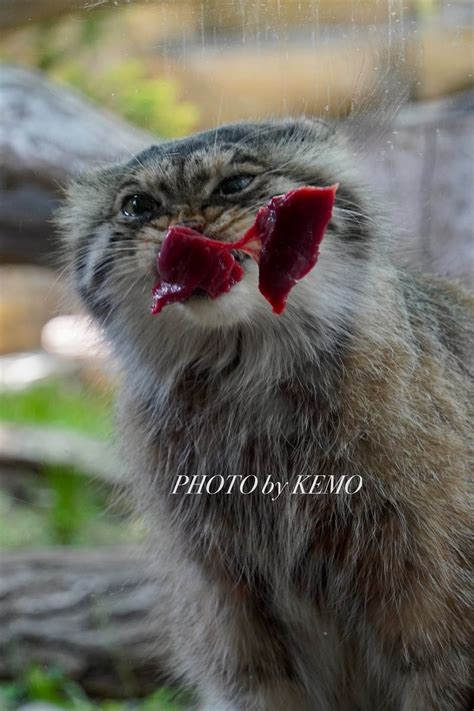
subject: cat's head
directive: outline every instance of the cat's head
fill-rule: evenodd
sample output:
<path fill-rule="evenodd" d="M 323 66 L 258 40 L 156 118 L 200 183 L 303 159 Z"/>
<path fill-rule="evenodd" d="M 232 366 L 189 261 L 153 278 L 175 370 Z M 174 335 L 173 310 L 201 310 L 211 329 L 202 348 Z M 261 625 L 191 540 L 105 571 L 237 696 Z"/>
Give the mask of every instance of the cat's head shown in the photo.
<path fill-rule="evenodd" d="M 363 275 L 373 243 L 371 220 L 360 189 L 353 179 L 348 155 L 335 130 L 322 121 L 305 119 L 290 119 L 261 123 L 242 123 L 224 126 L 180 140 L 165 142 L 149 148 L 130 161 L 84 175 L 70 185 L 58 218 L 62 231 L 69 270 L 78 293 L 93 316 L 113 334 L 134 334 L 133 338 L 146 338 L 148 348 L 159 347 L 161 338 L 182 337 L 189 332 L 203 331 L 211 338 L 213 329 L 225 330 L 240 325 L 256 329 L 283 325 L 288 332 L 296 315 L 336 324 L 352 306 L 363 289 Z M 157 316 L 150 315 L 151 291 L 158 279 L 156 268 L 157 253 L 170 225 L 184 223 L 212 238 L 234 241 L 253 223 L 258 209 L 272 197 L 302 185 L 324 186 L 339 182 L 334 213 L 321 247 L 321 256 L 314 270 L 292 290 L 284 315 L 276 316 L 258 290 L 258 266 L 249 258 L 244 260 L 245 276 L 229 292 L 213 300 L 200 296 L 167 307 Z"/>

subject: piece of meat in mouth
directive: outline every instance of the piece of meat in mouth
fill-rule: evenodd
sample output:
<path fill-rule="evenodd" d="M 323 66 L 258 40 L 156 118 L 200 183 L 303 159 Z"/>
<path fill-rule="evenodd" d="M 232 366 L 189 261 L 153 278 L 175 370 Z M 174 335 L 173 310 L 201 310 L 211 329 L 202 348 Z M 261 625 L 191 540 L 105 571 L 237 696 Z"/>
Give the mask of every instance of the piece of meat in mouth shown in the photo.
<path fill-rule="evenodd" d="M 191 228 L 184 225 L 174 225 L 168 231 L 157 259 L 157 267 L 160 279 L 153 289 L 152 313 L 157 314 L 168 304 L 185 301 L 192 296 L 207 295 L 211 300 L 227 292 L 243 278 L 242 262 L 248 256 L 254 258 L 259 266 L 259 289 L 277 314 L 283 313 L 289 293 L 295 284 L 315 266 L 319 255 L 319 248 L 332 215 L 337 185 L 326 187 L 305 186 L 273 198 L 259 210 L 254 223 L 238 241 L 227 242 L 211 239 Z"/>

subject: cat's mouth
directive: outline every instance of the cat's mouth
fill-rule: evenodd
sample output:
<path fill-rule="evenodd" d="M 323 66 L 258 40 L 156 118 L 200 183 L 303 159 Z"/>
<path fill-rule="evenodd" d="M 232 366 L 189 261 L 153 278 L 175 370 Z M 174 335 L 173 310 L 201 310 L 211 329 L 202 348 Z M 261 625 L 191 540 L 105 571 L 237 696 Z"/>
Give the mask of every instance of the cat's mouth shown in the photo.
<path fill-rule="evenodd" d="M 245 262 L 247 262 L 252 259 L 248 254 L 241 252 L 237 250 L 231 250 L 231 253 L 236 261 L 240 264 L 245 264 Z"/>
<path fill-rule="evenodd" d="M 252 258 L 248 255 L 239 251 L 235 250 L 231 250 L 231 253 L 237 263 L 245 270 L 246 263 L 251 262 Z M 200 301 L 205 300 L 211 301 L 211 297 L 207 291 L 201 287 L 197 287 L 188 298 L 188 300 L 196 299 Z"/>
<path fill-rule="evenodd" d="M 201 288 L 196 288 L 193 292 L 190 297 L 187 298 L 190 299 L 194 299 L 201 300 L 205 299 L 210 300 L 210 298 L 208 294 L 205 290 Z"/>

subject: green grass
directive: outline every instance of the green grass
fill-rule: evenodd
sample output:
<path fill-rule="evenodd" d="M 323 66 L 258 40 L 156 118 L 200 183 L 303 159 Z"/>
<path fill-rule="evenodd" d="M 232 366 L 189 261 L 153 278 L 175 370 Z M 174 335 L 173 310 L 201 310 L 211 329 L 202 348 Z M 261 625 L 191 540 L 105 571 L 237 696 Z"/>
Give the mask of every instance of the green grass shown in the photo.
<path fill-rule="evenodd" d="M 132 518 L 119 507 L 114 494 L 95 482 L 88 480 L 84 475 L 58 468 L 50 468 L 38 477 L 38 481 L 30 484 L 28 494 L 28 503 L 18 503 L 8 492 L 0 490 L 0 551 L 30 549 L 62 545 L 68 545 L 72 547 L 128 544 L 142 541 L 144 537 L 144 527 L 141 521 Z"/>
<path fill-rule="evenodd" d="M 9 493 L 0 490 L 0 550 L 10 550 L 59 545 L 88 546 L 126 543 L 143 539 L 143 533 L 140 522 L 133 522 L 114 502 L 117 498 L 108 487 L 90 479 L 85 473 L 58 466 L 43 467 L 39 476 L 25 484 L 26 496 L 23 502 L 14 501 Z M 76 431 L 105 440 L 111 431 L 111 396 L 91 392 L 78 383 L 56 380 L 32 387 L 21 392 L 0 394 L 0 419 L 15 424 L 54 427 Z"/>
<path fill-rule="evenodd" d="M 164 688 L 141 700 L 117 701 L 110 700 L 96 701 L 89 699 L 79 685 L 64 676 L 60 670 L 54 669 L 47 670 L 36 666 L 27 671 L 20 679 L 10 683 L 0 683 L 0 711 L 13 711 L 21 704 L 31 702 L 44 702 L 56 705 L 60 708 L 69 711 L 183 711 L 188 700 L 184 694 Z"/>
<path fill-rule="evenodd" d="M 19 424 L 28 424 L 54 426 L 74 430 L 98 437 L 103 438 L 111 433 L 111 398 L 103 394 L 97 394 L 89 391 L 78 384 L 52 380 L 19 392 L 0 393 L 0 419 L 6 421 Z"/>

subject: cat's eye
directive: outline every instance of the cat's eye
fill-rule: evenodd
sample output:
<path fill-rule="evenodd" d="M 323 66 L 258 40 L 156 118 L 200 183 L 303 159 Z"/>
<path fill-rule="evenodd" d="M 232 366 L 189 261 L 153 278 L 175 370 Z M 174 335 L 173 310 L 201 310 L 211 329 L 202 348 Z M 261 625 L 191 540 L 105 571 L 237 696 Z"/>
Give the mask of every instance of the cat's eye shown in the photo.
<path fill-rule="evenodd" d="M 144 194 L 136 194 L 125 198 L 122 205 L 122 213 L 127 217 L 146 217 L 152 214 L 157 209 L 157 204 L 155 200 L 149 196 Z"/>
<path fill-rule="evenodd" d="M 254 176 L 246 174 L 242 174 L 229 177 L 221 182 L 218 188 L 218 192 L 224 195 L 231 195 L 240 192 L 250 185 L 250 183 L 254 180 Z"/>

